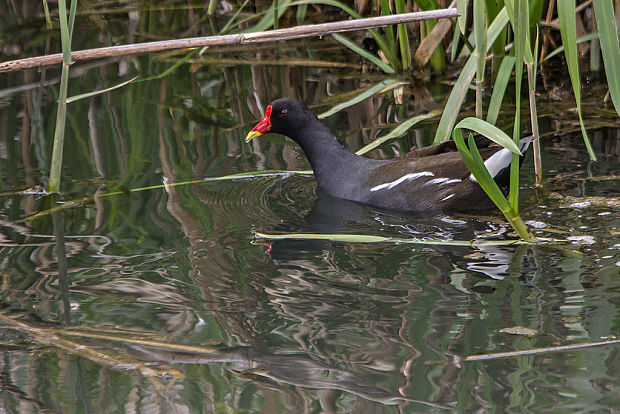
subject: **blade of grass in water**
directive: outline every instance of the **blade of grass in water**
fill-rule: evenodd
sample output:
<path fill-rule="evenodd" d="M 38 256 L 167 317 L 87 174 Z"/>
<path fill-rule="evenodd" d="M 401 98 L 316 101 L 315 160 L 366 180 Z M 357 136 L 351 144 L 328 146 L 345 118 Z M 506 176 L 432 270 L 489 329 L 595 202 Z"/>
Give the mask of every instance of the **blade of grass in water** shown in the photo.
<path fill-rule="evenodd" d="M 467 24 L 467 23 L 468 0 L 457 0 L 457 9 L 459 13 L 458 22 L 458 28 L 462 34 L 466 34 Z"/>
<path fill-rule="evenodd" d="M 396 79 L 387 79 L 379 83 L 368 89 L 351 99 L 345 102 L 339 104 L 335 106 L 331 109 L 318 115 L 318 119 L 323 119 L 328 117 L 342 110 L 359 103 L 365 100 L 386 88 L 387 87 L 399 81 Z"/>
<path fill-rule="evenodd" d="M 331 36 L 341 43 L 361 56 L 370 61 L 385 72 L 390 74 L 394 74 L 396 70 L 389 65 L 381 60 L 379 57 L 357 45 L 357 44 L 345 37 L 341 35 L 335 33 Z"/>
<path fill-rule="evenodd" d="M 409 38 L 407 28 L 405 24 L 398 24 L 397 27 L 398 39 L 400 48 L 401 56 L 401 61 L 402 69 L 404 70 L 408 69 L 411 65 L 412 60 L 411 55 L 411 49 L 409 46 Z M 396 10 L 398 14 L 404 13 L 404 0 L 395 0 Z"/>
<path fill-rule="evenodd" d="M 484 76 L 486 60 L 487 43 L 486 34 L 486 18 L 485 5 L 483 0 L 474 0 L 474 22 L 475 54 L 477 62 L 476 75 L 476 98 L 475 113 L 478 118 L 482 118 L 482 114 L 483 110 L 482 105 L 482 99 Z"/>
<path fill-rule="evenodd" d="M 616 111 L 620 116 L 620 46 L 618 40 L 618 32 L 615 18 L 613 5 L 611 0 L 593 0 L 594 7 L 600 38 L 600 44 L 609 90 Z"/>
<path fill-rule="evenodd" d="M 390 25 L 390 26 L 385 27 L 386 43 L 389 48 L 391 56 L 396 57 L 397 55 L 396 36 L 394 31 L 394 27 Z M 381 15 L 391 15 L 390 4 L 390 0 L 380 0 Z M 401 66 L 394 66 L 394 70 L 399 70 Z M 400 65 L 400 63 L 390 61 L 393 65 L 397 63 Z"/>
<path fill-rule="evenodd" d="M 248 29 L 243 31 L 243 33 L 248 33 L 260 31 L 264 31 L 268 29 L 273 26 L 275 19 L 277 22 L 275 15 L 276 5 L 277 7 L 277 18 L 281 17 L 285 12 L 291 4 L 291 0 L 282 0 L 282 2 L 277 4 L 274 2 L 265 12 L 261 20 L 254 26 Z"/>
<path fill-rule="evenodd" d="M 599 38 L 599 36 L 598 32 L 593 32 L 595 33 L 590 33 L 580 37 L 575 40 L 577 44 Z M 547 55 L 545 57 L 542 62 L 544 62 L 558 54 L 564 51 L 564 46 L 562 45 L 557 48 Z"/>
<path fill-rule="evenodd" d="M 527 64 L 528 85 L 528 89 L 530 109 L 530 118 L 532 129 L 532 134 L 534 138 L 532 143 L 536 182 L 537 186 L 542 186 L 542 166 L 540 146 L 537 110 L 536 101 L 536 83 L 539 43 L 539 31 L 537 27 L 537 33 L 533 56 L 534 60 L 531 64 Z"/>
<path fill-rule="evenodd" d="M 298 25 L 301 25 L 305 23 L 305 21 L 307 10 L 307 4 L 305 4 L 297 6 L 296 19 Z"/>
<path fill-rule="evenodd" d="M 493 125 L 496 123 L 501 105 L 515 62 L 515 58 L 512 56 L 504 56 L 496 77 L 491 98 L 488 109 L 486 121 Z"/>
<path fill-rule="evenodd" d="M 515 116 L 513 126 L 513 139 L 517 145 L 521 135 L 521 99 L 524 62 L 530 59 L 526 59 L 526 50 L 530 50 L 528 38 L 529 26 L 528 19 L 529 15 L 528 0 L 506 0 L 507 11 L 513 10 L 511 22 L 514 34 L 515 70 Z M 511 210 L 511 214 L 518 215 L 519 186 L 519 160 L 517 156 L 513 154 L 510 169 L 510 180 L 509 197 Z M 505 217 L 510 220 L 510 216 Z"/>
<path fill-rule="evenodd" d="M 458 78 L 456 83 L 451 92 L 445 107 L 434 138 L 434 145 L 448 140 L 458 117 L 463 102 L 472 79 L 476 72 L 477 63 L 474 56 L 470 55 Z M 487 30 L 487 53 L 489 45 L 492 45 L 508 22 L 508 15 L 505 6 L 496 17 Z"/>
<path fill-rule="evenodd" d="M 70 22 L 72 28 L 72 22 L 67 21 L 66 0 L 58 0 L 61 39 L 63 58 L 60 87 L 59 90 L 58 105 L 55 128 L 48 188 L 49 193 L 60 193 L 60 186 L 65 133 L 66 115 L 66 105 L 69 74 L 69 69 L 71 62 L 71 41 Z"/>
<path fill-rule="evenodd" d="M 480 119 L 472 117 L 468 117 L 459 122 L 455 128 L 465 128 L 477 132 L 503 147 L 508 149 L 515 154 L 522 155 L 519 149 L 513 140 L 501 130 L 493 125 Z"/>
<path fill-rule="evenodd" d="M 591 146 L 585 127 L 582 116 L 579 72 L 576 39 L 576 21 L 575 0 L 562 0 L 557 3 L 558 16 L 560 25 L 560 31 L 569 73 L 574 93 L 581 130 L 585 145 L 590 157 L 594 162 L 597 159 Z"/>
<path fill-rule="evenodd" d="M 466 246 L 471 247 L 504 245 L 525 244 L 529 244 L 530 242 L 519 240 L 472 240 L 468 241 L 446 240 L 427 239 L 405 238 L 396 238 L 372 235 L 354 234 L 327 234 L 305 233 L 270 234 L 255 231 L 254 234 L 257 239 L 279 240 L 286 239 L 309 240 L 326 240 L 338 242 L 359 243 L 383 243 L 406 244 L 436 245 Z"/>
<path fill-rule="evenodd" d="M 418 123 L 424 120 L 437 116 L 439 112 L 438 111 L 434 111 L 429 113 L 415 116 L 403 122 L 387 134 L 374 140 L 374 141 L 368 144 L 357 151 L 356 152 L 357 155 L 362 155 L 366 153 L 379 146 L 387 141 L 401 136 L 407 132 L 411 128 Z"/>
<path fill-rule="evenodd" d="M 127 85 L 135 80 L 140 76 L 135 76 L 135 77 L 126 81 L 111 87 L 101 90 L 95 91 L 74 96 L 67 98 L 66 102 L 67 104 L 81 99 L 105 93 L 121 87 Z"/>
<path fill-rule="evenodd" d="M 399 62 L 392 50 L 385 40 L 376 29 L 368 29 L 368 33 L 370 33 L 380 49 L 392 67 L 399 68 Z M 292 6 L 307 4 L 314 4 L 327 5 L 339 8 L 353 17 L 353 18 L 358 19 L 363 17 L 346 5 L 336 0 L 302 0 L 300 1 L 296 1 L 290 4 Z"/>
<path fill-rule="evenodd" d="M 98 198 L 113 196 L 156 189 L 218 181 L 233 180 L 239 180 L 269 176 L 287 176 L 295 174 L 304 175 L 313 175 L 313 170 L 265 170 L 261 171 L 256 171 L 232 174 L 218 177 L 209 177 L 204 179 L 187 181 L 168 184 L 161 184 L 120 191 L 115 191 L 107 193 L 99 193 L 95 195 Z M 69 208 L 82 206 L 92 202 L 95 196 L 87 196 L 80 199 L 67 201 L 55 207 L 34 214 L 23 219 L 26 221 L 32 221 L 55 212 Z"/>
<path fill-rule="evenodd" d="M 485 122 L 475 118 L 468 118 L 455 126 L 452 136 L 458 150 L 461 155 L 464 162 L 481 187 L 493 202 L 502 212 L 507 220 L 517 233 L 522 240 L 532 240 L 533 236 L 529 232 L 519 215 L 517 210 L 513 210 L 487 169 L 477 148 L 474 140 L 472 134 L 469 135 L 469 148 L 465 143 L 462 136 L 461 128 L 465 125 L 468 129 L 472 126 L 471 122 Z"/>
<path fill-rule="evenodd" d="M 48 2 L 47 0 L 43 0 L 44 15 L 45 15 L 46 26 L 47 30 L 51 30 L 52 28 L 51 18 L 50 15 Z"/>

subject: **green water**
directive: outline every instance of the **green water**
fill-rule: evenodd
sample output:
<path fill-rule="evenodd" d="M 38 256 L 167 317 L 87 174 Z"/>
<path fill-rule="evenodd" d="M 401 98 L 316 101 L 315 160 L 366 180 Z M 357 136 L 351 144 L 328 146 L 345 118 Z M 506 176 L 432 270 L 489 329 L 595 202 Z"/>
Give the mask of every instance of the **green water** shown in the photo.
<path fill-rule="evenodd" d="M 450 241 L 488 235 L 492 241 L 511 238 L 510 230 L 497 212 L 406 215 L 373 209 L 318 194 L 312 175 L 281 175 L 177 185 L 170 184 L 259 170 L 309 168 L 301 150 L 279 137 L 265 137 L 246 145 L 242 140 L 273 98 L 292 95 L 323 112 L 347 94 L 385 79 L 377 74 L 364 74 L 357 68 L 325 68 L 289 65 L 219 65 L 195 62 L 162 79 L 133 83 L 119 90 L 69 104 L 61 200 L 57 202 L 77 201 L 56 213 L 25 222 L 24 218 L 51 208 L 52 199 L 22 192 L 46 184 L 56 109 L 57 73 L 51 69 L 45 75 L 50 84 L 40 88 L 41 73 L 34 71 L 0 75 L 0 274 L 2 278 L 0 348 L 2 352 L 0 407 L 5 412 L 319 413 L 476 412 L 607 412 L 619 407 L 620 344 L 611 344 L 478 361 L 465 360 L 470 356 L 613 340 L 619 335 L 620 277 L 619 209 L 620 133 L 617 120 L 597 101 L 591 106 L 590 137 L 600 162 L 589 163 L 570 102 L 540 97 L 545 188 L 534 190 L 531 153 L 527 155 L 522 169 L 521 214 L 538 236 L 559 240 L 539 245 L 473 247 L 255 239 L 254 232 L 346 233 Z M 410 116 L 441 106 L 448 88 L 437 77 L 424 82 L 406 77 L 404 105 L 395 104 L 393 94 L 386 92 L 328 118 L 325 122 L 355 150 Z M 68 95 L 106 88 L 139 73 L 142 79 L 163 72 L 170 64 L 153 55 L 74 67 Z M 358 59 L 328 39 L 281 44 L 277 47 L 209 51 L 211 59 L 309 59 L 359 63 Z M 368 155 L 385 159 L 406 152 L 413 145 L 432 141 L 436 119 Z M 76 49 L 95 45 L 96 35 L 76 38 Z M 514 327 L 530 328 L 529 335 L 510 333 Z M 66 275 L 56 249 L 65 249 Z M 127 190 L 163 184 L 169 186 L 136 192 Z M 115 36 L 116 19 L 106 35 Z M 511 125 L 508 115 L 499 125 Z"/>

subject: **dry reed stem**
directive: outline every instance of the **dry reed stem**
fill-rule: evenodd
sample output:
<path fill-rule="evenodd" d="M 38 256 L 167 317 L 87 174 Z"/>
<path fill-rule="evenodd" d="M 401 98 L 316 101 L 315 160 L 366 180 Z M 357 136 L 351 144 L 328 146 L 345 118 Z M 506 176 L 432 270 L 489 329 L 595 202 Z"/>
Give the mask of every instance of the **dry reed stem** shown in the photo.
<path fill-rule="evenodd" d="M 541 348 L 537 348 L 526 350 L 513 351 L 497 353 L 477 355 L 466 357 L 464 361 L 474 361 L 487 360 L 518 356 L 540 354 L 552 352 L 567 351 L 577 349 L 586 348 L 603 345 L 620 344 L 620 339 L 614 339 L 605 341 L 576 344 L 561 346 Z"/>
<path fill-rule="evenodd" d="M 316 36 L 321 36 L 334 33 L 366 29 L 402 23 L 457 17 L 459 12 L 453 8 L 413 13 L 409 13 L 319 24 L 306 25 L 289 28 L 259 32 L 169 40 L 92 49 L 71 52 L 71 58 L 73 62 L 161 51 L 167 50 L 238 44 L 250 44 L 302 38 Z M 62 62 L 62 53 L 16 60 L 0 63 L 0 73 L 58 64 Z"/>

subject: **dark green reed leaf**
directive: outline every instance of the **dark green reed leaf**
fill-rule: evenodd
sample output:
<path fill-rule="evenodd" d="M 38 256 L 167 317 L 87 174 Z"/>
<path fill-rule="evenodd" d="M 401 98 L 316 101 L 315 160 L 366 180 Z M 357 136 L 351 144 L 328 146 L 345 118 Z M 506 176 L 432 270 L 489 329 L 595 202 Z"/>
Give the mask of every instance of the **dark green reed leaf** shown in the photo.
<path fill-rule="evenodd" d="M 390 74 L 394 74 L 395 70 L 388 64 L 382 61 L 380 58 L 369 51 L 361 47 L 354 42 L 343 36 L 335 33 L 331 35 L 331 36 L 338 41 L 361 56 L 370 61 L 385 72 Z"/>
<path fill-rule="evenodd" d="M 620 46 L 618 40 L 618 30 L 617 30 L 613 4 L 611 0 L 595 0 L 593 1 L 599 33 L 601 48 L 609 90 L 616 111 L 620 116 Z"/>
<path fill-rule="evenodd" d="M 318 119 L 323 119 L 328 117 L 342 110 L 359 103 L 378 93 L 387 87 L 399 81 L 396 79 L 387 79 L 367 89 L 363 92 L 350 99 L 335 106 L 331 109 L 318 115 Z"/>
<path fill-rule="evenodd" d="M 576 34 L 576 13 L 575 0 L 562 0 L 557 3 L 558 16 L 560 25 L 560 31 L 570 78 L 574 93 L 581 130 L 585 145 L 591 159 L 596 162 L 596 157 L 590 143 L 582 118 L 580 86 Z"/>
<path fill-rule="evenodd" d="M 486 121 L 491 124 L 495 125 L 500 110 L 502 101 L 511 75 L 515 64 L 515 57 L 507 55 L 503 58 L 499 69 L 498 70 L 494 85 L 492 94 L 487 113 Z"/>

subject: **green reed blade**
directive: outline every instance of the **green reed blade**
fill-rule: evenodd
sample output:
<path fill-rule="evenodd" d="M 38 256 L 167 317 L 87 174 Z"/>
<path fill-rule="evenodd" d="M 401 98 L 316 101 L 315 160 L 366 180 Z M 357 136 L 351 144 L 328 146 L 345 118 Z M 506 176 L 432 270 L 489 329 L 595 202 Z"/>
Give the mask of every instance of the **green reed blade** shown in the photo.
<path fill-rule="evenodd" d="M 46 27 L 49 30 L 53 29 L 52 28 L 51 18 L 50 15 L 48 2 L 47 0 L 43 0 L 44 14 L 45 15 Z"/>
<path fill-rule="evenodd" d="M 279 13 L 278 15 L 279 5 L 279 0 L 274 0 L 273 5 L 273 28 L 277 30 L 278 28 L 278 21 Z"/>
<path fill-rule="evenodd" d="M 469 134 L 468 142 L 468 146 L 474 162 L 475 168 L 472 172 L 479 184 L 496 205 L 505 215 L 507 211 L 510 211 L 510 205 L 490 174 L 487 169 L 474 141 L 473 134 Z"/>
<path fill-rule="evenodd" d="M 564 51 L 576 103 L 582 134 L 586 148 L 590 157 L 594 162 L 597 159 L 592 148 L 582 119 L 580 85 L 577 49 L 576 42 L 576 19 L 575 0 L 562 0 L 557 3 L 558 16 L 560 25 L 560 30 Z"/>
<path fill-rule="evenodd" d="M 502 246 L 520 244 L 527 244 L 531 242 L 521 240 L 478 240 L 476 239 L 467 241 L 453 240 L 440 240 L 409 238 L 397 238 L 381 236 L 358 234 L 336 234 L 314 233 L 289 233 L 271 234 L 254 231 L 254 234 L 257 239 L 278 240 L 294 239 L 297 240 L 324 240 L 349 243 L 383 243 L 406 244 L 433 245 L 443 245 L 473 247 L 490 246 Z"/>
<path fill-rule="evenodd" d="M 274 22 L 285 13 L 287 9 L 291 6 L 292 0 L 282 0 L 282 3 L 276 2 L 272 3 L 270 7 L 265 11 L 261 20 L 257 24 L 250 28 L 241 32 L 245 33 L 249 33 L 259 31 L 264 31 L 268 29 L 273 26 Z"/>
<path fill-rule="evenodd" d="M 458 22 L 458 27 L 461 33 L 464 34 L 466 33 L 467 25 L 468 0 L 457 0 L 457 9 L 459 13 L 459 16 L 457 20 Z"/>
<path fill-rule="evenodd" d="M 444 112 L 437 128 L 434 140 L 434 145 L 443 142 L 449 139 L 456 121 L 470 84 L 476 72 L 477 63 L 475 55 L 470 55 L 459 76 L 455 85 L 452 90 L 444 108 Z M 487 30 L 487 51 L 489 45 L 493 44 L 508 22 L 508 15 L 505 6 L 496 17 Z"/>
<path fill-rule="evenodd" d="M 515 63 L 515 57 L 507 55 L 503 58 L 493 86 L 493 90 L 487 113 L 486 121 L 491 124 L 495 125 L 500 110 L 502 101 Z"/>
<path fill-rule="evenodd" d="M 69 74 L 69 69 L 71 62 L 71 33 L 67 19 L 66 0 L 58 0 L 59 16 L 63 59 L 59 92 L 58 105 L 55 128 L 50 168 L 50 173 L 48 187 L 49 193 L 60 193 L 60 188 L 65 131 L 66 117 L 66 105 Z M 77 0 L 72 3 L 72 8 Z M 75 15 L 75 11 L 73 11 L 73 18 Z"/>
<path fill-rule="evenodd" d="M 403 122 L 387 134 L 383 136 L 376 139 L 370 143 L 356 151 L 356 155 L 362 155 L 368 152 L 381 145 L 389 140 L 399 137 L 403 135 L 411 128 L 418 123 L 424 120 L 429 119 L 438 115 L 439 111 L 434 111 L 429 113 L 415 116 Z"/>
<path fill-rule="evenodd" d="M 483 0 L 474 0 L 473 15 L 474 25 L 475 55 L 477 58 L 476 81 L 475 83 L 476 87 L 475 112 L 477 117 L 482 118 L 483 108 L 482 98 L 483 90 L 484 74 L 485 72 L 487 43 L 486 34 L 486 17 L 485 4 Z"/>
<path fill-rule="evenodd" d="M 209 4 L 207 10 L 207 15 L 214 15 L 217 7 L 217 0 L 209 0 Z"/>
<path fill-rule="evenodd" d="M 241 5 L 230 18 L 224 26 L 218 33 L 219 36 L 219 34 L 223 34 L 229 31 L 230 28 L 237 20 L 238 15 L 241 13 L 250 0 L 245 0 Z"/>
<path fill-rule="evenodd" d="M 452 89 L 444 108 L 442 116 L 438 125 L 434 141 L 434 144 L 438 144 L 448 139 L 457 119 L 462 105 L 465 99 L 476 70 L 477 62 L 472 54 L 462 69 L 457 80 Z"/>
<path fill-rule="evenodd" d="M 460 121 L 455 127 L 455 129 L 468 129 L 476 132 L 486 137 L 501 146 L 508 149 L 513 153 L 518 155 L 522 155 L 518 147 L 511 137 L 495 126 L 481 119 L 472 117 L 468 117 Z"/>
<path fill-rule="evenodd" d="M 66 99 L 67 104 L 75 101 L 93 96 L 105 93 L 124 86 L 134 81 L 140 77 L 136 76 L 126 81 L 108 88 L 101 90 L 91 92 L 73 96 Z"/>
<path fill-rule="evenodd" d="M 530 49 L 528 37 L 529 29 L 529 12 L 527 0 L 506 0 L 507 10 L 513 5 L 513 17 L 511 21 L 514 37 L 513 41 L 515 56 L 515 116 L 513 126 L 513 139 L 518 146 L 521 135 L 521 102 L 523 71 L 524 64 L 527 59 L 526 54 Z M 510 169 L 510 182 L 509 197 L 511 209 L 515 215 L 518 214 L 519 188 L 519 160 L 517 156 L 513 154 Z"/>
<path fill-rule="evenodd" d="M 594 0 L 593 2 L 600 38 L 600 48 L 602 53 L 609 90 L 616 111 L 620 116 L 620 48 L 618 40 L 618 33 L 614 12 L 614 8 L 611 0 Z"/>
<path fill-rule="evenodd" d="M 473 11 L 474 27 L 475 51 L 478 55 L 477 64 L 477 69 L 476 82 L 483 82 L 487 48 L 486 29 L 486 14 L 485 5 L 483 0 L 474 0 L 474 7 Z"/>
<path fill-rule="evenodd" d="M 298 25 L 300 25 L 304 24 L 306 16 L 307 10 L 307 4 L 304 4 L 297 6 L 296 17 L 296 21 Z"/>
<path fill-rule="evenodd" d="M 532 240 L 533 236 L 530 234 L 522 220 L 519 216 L 517 211 L 514 211 L 493 179 L 490 175 L 482 159 L 476 146 L 472 134 L 470 134 L 468 139 L 469 147 L 466 146 L 463 139 L 460 126 L 456 126 L 452 134 L 453 139 L 464 162 L 481 187 L 493 202 L 500 210 L 511 225 L 523 240 Z"/>
<path fill-rule="evenodd" d="M 332 37 L 347 47 L 366 59 L 370 61 L 385 72 L 390 74 L 394 74 L 395 70 L 389 65 L 384 62 L 378 57 L 367 50 L 362 48 L 352 41 L 345 37 L 339 34 L 333 33 Z"/>
<path fill-rule="evenodd" d="M 599 38 L 599 33 L 597 32 L 593 32 L 580 37 L 575 40 L 577 44 Z M 558 54 L 564 51 L 564 47 L 565 46 L 561 45 L 560 46 L 544 57 L 543 62 L 544 62 Z"/>
<path fill-rule="evenodd" d="M 396 37 L 394 31 L 394 27 L 391 25 L 384 28 L 387 38 L 387 44 L 390 49 L 390 53 L 394 56 L 398 55 L 397 54 Z M 391 15 L 390 6 L 390 0 L 380 0 L 381 15 Z"/>
<path fill-rule="evenodd" d="M 329 110 L 318 115 L 318 119 L 323 119 L 328 117 L 342 110 L 359 103 L 378 93 L 385 88 L 399 81 L 396 79 L 387 79 L 379 83 L 368 89 L 351 99 L 347 101 L 341 103 L 335 106 Z"/>
<path fill-rule="evenodd" d="M 407 69 L 411 66 L 412 61 L 411 52 L 409 45 L 409 37 L 406 25 L 404 24 L 398 24 L 397 27 L 398 38 L 401 56 L 401 62 L 403 71 Z M 395 0 L 396 12 L 398 14 L 404 13 L 404 0 Z"/>
<path fill-rule="evenodd" d="M 368 29 L 368 31 L 373 37 L 379 48 L 383 53 L 385 57 L 393 68 L 396 70 L 400 70 L 400 64 L 394 53 L 383 37 L 374 29 Z M 328 5 L 339 8 L 353 17 L 353 18 L 358 19 L 363 17 L 346 5 L 336 0 L 303 0 L 299 1 L 295 1 L 289 5 L 294 6 L 305 4 L 315 4 Z"/>
<path fill-rule="evenodd" d="M 459 31 L 461 30 L 457 30 L 456 25 L 453 24 L 453 36 L 451 48 L 450 62 L 454 62 L 459 49 L 461 37 L 463 34 Z"/>

